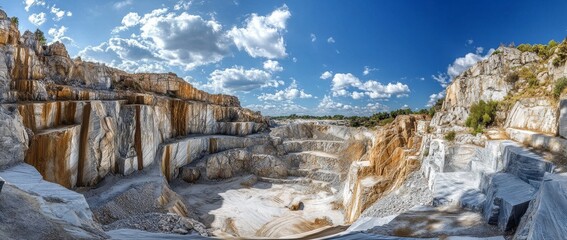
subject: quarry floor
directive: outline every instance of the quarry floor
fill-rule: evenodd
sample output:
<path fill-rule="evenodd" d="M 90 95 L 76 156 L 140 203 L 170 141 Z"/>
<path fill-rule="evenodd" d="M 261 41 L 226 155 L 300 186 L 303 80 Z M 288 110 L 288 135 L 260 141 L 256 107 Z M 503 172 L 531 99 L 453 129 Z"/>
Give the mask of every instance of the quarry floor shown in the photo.
<path fill-rule="evenodd" d="M 246 175 L 232 178 L 227 180 L 203 183 L 190 184 L 183 181 L 176 181 L 171 183 L 172 189 L 183 197 L 189 202 L 189 206 L 198 216 L 200 221 L 213 230 L 214 236 L 222 238 L 240 237 L 251 238 L 273 238 L 286 237 L 312 231 L 316 229 L 343 224 L 343 213 L 335 207 L 335 196 L 330 192 L 309 184 L 296 183 L 291 177 L 290 182 L 258 180 L 252 175 Z"/>

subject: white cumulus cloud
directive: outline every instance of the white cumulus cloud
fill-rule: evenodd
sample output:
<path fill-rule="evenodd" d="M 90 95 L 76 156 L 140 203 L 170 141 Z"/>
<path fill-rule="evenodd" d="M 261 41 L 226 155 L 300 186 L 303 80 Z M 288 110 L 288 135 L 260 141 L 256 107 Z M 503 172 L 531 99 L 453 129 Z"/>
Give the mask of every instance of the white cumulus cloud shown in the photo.
<path fill-rule="evenodd" d="M 327 40 L 328 43 L 335 43 L 335 41 L 333 37 L 329 37 Z"/>
<path fill-rule="evenodd" d="M 331 71 L 325 71 L 320 77 L 320 79 L 324 79 L 323 80 L 331 78 L 333 75 Z"/>
<path fill-rule="evenodd" d="M 113 33 L 117 33 L 128 29 L 129 28 L 137 25 L 140 24 L 141 17 L 138 13 L 134 12 L 131 12 L 129 13 L 123 17 L 122 22 L 121 20 L 122 25 L 113 29 L 112 32 Z"/>
<path fill-rule="evenodd" d="M 253 57 L 263 57 L 271 59 L 278 58 L 282 58 L 287 56 L 283 33 L 285 32 L 287 20 L 291 17 L 291 13 L 286 5 L 285 5 L 277 9 L 267 16 L 260 16 L 254 13 L 247 19 L 244 27 L 242 28 L 233 27 L 228 33 L 239 50 L 243 50 Z"/>
<path fill-rule="evenodd" d="M 241 66 L 234 66 L 234 67 L 221 70 L 217 69 L 210 73 L 209 82 L 203 86 L 206 88 L 221 93 L 248 92 L 256 89 L 268 87 L 278 87 L 284 84 L 284 82 L 280 80 L 274 80 L 269 72 L 262 70 L 253 68 L 251 69 L 245 69 Z"/>
<path fill-rule="evenodd" d="M 311 98 L 314 97 L 310 94 L 306 93 L 303 89 L 299 89 L 298 85 L 295 79 L 294 79 L 290 85 L 286 89 L 277 91 L 273 94 L 261 93 L 263 94 L 258 97 L 259 100 L 268 101 L 274 101 L 293 100 L 299 98 L 303 99 L 307 98 Z"/>
<path fill-rule="evenodd" d="M 67 27 L 63 26 L 62 26 L 58 28 L 51 28 L 48 30 L 48 34 L 51 38 L 52 39 L 51 43 L 58 41 L 60 42 L 67 43 L 73 43 L 73 39 L 67 36 L 65 36 L 65 34 L 68 29 Z"/>
<path fill-rule="evenodd" d="M 51 13 L 54 14 L 53 21 L 57 22 L 64 18 L 62 17 L 68 16 L 68 17 L 72 16 L 72 12 L 68 11 L 61 10 L 61 9 L 56 7 L 56 5 L 53 5 L 50 10 Z"/>
<path fill-rule="evenodd" d="M 272 72 L 276 72 L 283 71 L 283 67 L 279 65 L 279 62 L 274 60 L 266 60 L 263 64 L 263 68 L 268 71 Z"/>
<path fill-rule="evenodd" d="M 43 12 L 41 12 L 36 14 L 37 13 L 31 14 L 28 18 L 28 20 L 33 24 L 39 27 L 40 26 L 46 22 L 46 14 Z"/>
<path fill-rule="evenodd" d="M 315 42 L 317 38 L 315 34 L 312 33 L 310 34 L 311 42 Z"/>
<path fill-rule="evenodd" d="M 344 96 L 350 95 L 354 99 L 359 99 L 365 96 L 367 96 L 373 99 L 380 98 L 389 98 L 393 96 L 400 97 L 407 97 L 410 90 L 408 85 L 399 82 L 384 84 L 374 80 L 370 80 L 363 82 L 351 73 L 338 73 L 333 76 L 331 89 L 333 97 Z M 348 89 L 354 89 L 358 90 L 351 93 Z"/>
<path fill-rule="evenodd" d="M 430 107 L 434 106 L 437 101 L 438 100 L 443 98 L 444 96 L 445 98 L 445 91 L 442 91 L 442 92 L 435 94 L 433 94 L 429 96 L 429 100 L 426 106 L 426 107 Z"/>
<path fill-rule="evenodd" d="M 24 3 L 25 7 L 25 11 L 28 12 L 31 7 L 35 5 L 40 6 L 45 6 L 45 1 L 43 0 L 25 0 Z"/>

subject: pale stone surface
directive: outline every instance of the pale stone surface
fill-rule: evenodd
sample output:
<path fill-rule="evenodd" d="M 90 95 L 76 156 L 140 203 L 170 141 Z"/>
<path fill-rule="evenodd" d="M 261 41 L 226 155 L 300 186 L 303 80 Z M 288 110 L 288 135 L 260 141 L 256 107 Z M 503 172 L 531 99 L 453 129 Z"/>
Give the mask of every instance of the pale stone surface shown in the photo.
<path fill-rule="evenodd" d="M 547 174 L 544 179 L 537 193 L 535 198 L 530 204 L 518 227 L 514 236 L 515 240 L 534 239 L 560 239 L 567 236 L 567 226 L 565 222 L 567 218 L 567 212 L 563 210 L 567 208 L 567 175 L 559 175 Z"/>
<path fill-rule="evenodd" d="M 30 237 L 45 238 L 51 235 L 65 238 L 98 239 L 107 238 L 97 222 L 93 219 L 93 215 L 83 195 L 67 189 L 57 184 L 45 181 L 35 168 L 26 164 L 20 164 L 10 168 L 0 171 L 0 176 L 6 180 L 6 184 L 5 188 L 10 188 L 10 192 L 3 192 L 2 198 L 12 195 L 21 200 L 13 203 L 3 202 L 2 205 L 24 204 L 30 208 L 27 212 L 17 213 L 22 215 L 11 216 L 11 218 L 21 218 L 28 214 L 28 219 L 25 221 L 26 225 L 18 226 L 20 233 Z M 0 229 L 8 228 L 12 225 L 18 223 L 18 219 L 14 222 L 8 221 L 3 223 L 0 227 Z M 14 234 L 13 229 L 9 229 L 7 233 L 2 230 L 0 236 L 10 233 Z M 12 235 L 12 237 L 20 237 L 24 235 Z M 41 218 L 33 214 L 39 213 Z M 4 208 L 1 212 L 8 212 Z M 22 205 L 15 208 L 24 208 Z"/>
<path fill-rule="evenodd" d="M 511 137 L 509 138 L 513 140 L 523 144 L 537 148 L 544 149 L 551 152 L 563 155 L 567 155 L 567 140 L 563 138 L 551 136 L 547 134 L 544 134 L 526 130 L 515 129 L 511 128 L 506 128 L 506 133 Z"/>
<path fill-rule="evenodd" d="M 15 110 L 15 106 L 2 106 L 0 109 L 0 145 L 3 147 L 0 147 L 0 168 L 2 168 L 18 162 L 23 162 L 28 145 L 28 135 L 23 125 L 21 115 Z"/>
<path fill-rule="evenodd" d="M 528 98 L 516 102 L 511 110 L 504 126 L 507 128 L 514 128 L 523 129 L 552 134 L 556 134 L 558 126 L 557 121 L 557 115 L 556 106 L 552 106 L 547 99 L 533 98 Z"/>
<path fill-rule="evenodd" d="M 39 131 L 30 139 L 30 147 L 26 155 L 25 162 L 37 168 L 44 178 L 48 181 L 60 184 L 68 188 L 72 188 L 76 186 L 78 177 L 80 137 L 80 125 L 72 125 L 63 127 Z"/>
<path fill-rule="evenodd" d="M 468 172 L 443 172 L 436 175 L 433 185 L 433 206 L 452 205 L 464 206 L 469 209 L 474 210 L 480 210 L 481 208 L 482 197 L 479 196 L 480 194 L 479 188 L 480 180 L 479 174 Z"/>
<path fill-rule="evenodd" d="M 481 184 L 483 191 L 486 196 L 486 201 L 483 210 L 483 218 L 490 224 L 497 225 L 501 231 L 506 231 L 515 227 L 520 223 L 520 219 L 527 210 L 529 202 L 534 198 L 535 188 L 511 174 L 507 173 L 497 173 L 495 174 L 486 176 Z"/>
<path fill-rule="evenodd" d="M 537 186 L 547 172 L 552 172 L 555 167 L 552 163 L 545 160 L 542 157 L 515 144 L 506 144 L 502 152 L 502 158 L 506 167 L 504 168 L 504 172 L 511 173 L 525 182 L 533 185 L 537 187 Z"/>
<path fill-rule="evenodd" d="M 562 136 L 563 138 L 567 138 L 567 99 L 562 99 L 560 102 L 559 107 L 559 111 L 558 130 L 558 135 Z"/>

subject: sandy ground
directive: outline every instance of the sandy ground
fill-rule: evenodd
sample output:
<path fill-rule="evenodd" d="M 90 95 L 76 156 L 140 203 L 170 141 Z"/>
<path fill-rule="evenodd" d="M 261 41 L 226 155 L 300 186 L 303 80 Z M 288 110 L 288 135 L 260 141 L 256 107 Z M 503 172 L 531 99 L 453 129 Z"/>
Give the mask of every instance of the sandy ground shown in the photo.
<path fill-rule="evenodd" d="M 189 203 L 190 211 L 194 211 L 205 225 L 213 229 L 213 233 L 218 237 L 226 238 L 235 237 L 258 238 L 275 238 L 308 232 L 323 227 L 343 224 L 343 213 L 339 210 L 333 209 L 335 198 L 332 194 L 312 187 L 306 184 L 271 183 L 259 181 L 247 188 L 243 183 L 249 180 L 251 176 L 247 175 L 222 181 L 191 184 L 180 181 L 171 182 L 173 190 L 185 198 Z M 304 209 L 292 211 L 289 206 L 301 201 Z"/>

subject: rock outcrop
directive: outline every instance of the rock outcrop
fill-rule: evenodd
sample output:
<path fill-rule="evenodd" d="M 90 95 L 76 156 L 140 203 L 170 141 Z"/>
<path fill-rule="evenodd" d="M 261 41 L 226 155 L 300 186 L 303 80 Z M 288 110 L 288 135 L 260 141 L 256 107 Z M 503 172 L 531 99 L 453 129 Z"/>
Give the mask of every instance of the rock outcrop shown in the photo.
<path fill-rule="evenodd" d="M 379 129 L 369 154 L 368 162 L 361 162 L 351 165 L 348 179 L 345 185 L 343 205 L 345 208 L 345 217 L 348 222 L 354 222 L 360 215 L 360 214 L 384 194 L 395 189 L 401 185 L 410 173 L 419 168 L 420 163 L 418 158 L 420 151 L 421 139 L 424 132 L 417 132 L 418 123 L 427 119 L 425 116 L 417 115 L 399 116 L 390 124 Z"/>

